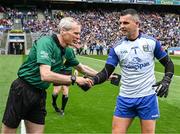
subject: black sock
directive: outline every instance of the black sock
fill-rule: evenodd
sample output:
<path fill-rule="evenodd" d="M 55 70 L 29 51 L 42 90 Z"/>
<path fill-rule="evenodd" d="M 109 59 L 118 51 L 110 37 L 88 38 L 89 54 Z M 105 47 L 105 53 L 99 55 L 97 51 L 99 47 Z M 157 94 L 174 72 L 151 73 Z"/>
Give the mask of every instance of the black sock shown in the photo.
<path fill-rule="evenodd" d="M 67 103 L 68 99 L 68 95 L 63 95 L 62 98 L 62 105 L 61 110 L 63 110 L 64 112 L 65 108 L 65 107 Z"/>
<path fill-rule="evenodd" d="M 58 95 L 59 94 L 52 94 L 52 103 L 53 105 L 57 105 L 56 102 Z"/>

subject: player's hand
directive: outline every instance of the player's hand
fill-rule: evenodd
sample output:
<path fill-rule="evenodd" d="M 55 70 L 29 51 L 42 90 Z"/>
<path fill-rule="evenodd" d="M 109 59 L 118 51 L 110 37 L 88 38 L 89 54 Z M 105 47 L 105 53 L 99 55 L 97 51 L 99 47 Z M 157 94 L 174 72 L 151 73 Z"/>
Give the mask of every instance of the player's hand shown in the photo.
<path fill-rule="evenodd" d="M 111 84 L 118 86 L 119 86 L 120 81 L 121 77 L 122 76 L 116 73 L 114 73 L 108 78 L 111 80 Z"/>
<path fill-rule="evenodd" d="M 172 79 L 167 76 L 164 76 L 162 80 L 163 81 L 158 82 L 154 85 L 151 87 L 157 87 L 155 91 L 157 94 L 157 96 L 162 97 L 164 96 L 165 98 L 169 95 L 168 94 L 169 87 L 171 80 Z"/>
<path fill-rule="evenodd" d="M 93 81 L 89 78 L 87 78 L 79 77 L 82 78 L 86 81 L 79 83 L 79 81 L 78 83 L 76 79 L 76 81 L 77 85 L 84 91 L 88 91 L 93 85 Z"/>

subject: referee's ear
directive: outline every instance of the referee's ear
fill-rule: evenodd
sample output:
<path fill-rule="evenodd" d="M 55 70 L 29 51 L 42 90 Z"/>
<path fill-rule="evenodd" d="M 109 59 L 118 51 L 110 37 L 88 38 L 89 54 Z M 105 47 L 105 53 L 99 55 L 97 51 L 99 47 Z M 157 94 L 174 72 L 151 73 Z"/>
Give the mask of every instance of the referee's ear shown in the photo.
<path fill-rule="evenodd" d="M 136 21 L 136 24 L 138 27 L 140 29 L 140 22 Z M 140 31 L 140 30 L 139 30 L 139 31 Z"/>

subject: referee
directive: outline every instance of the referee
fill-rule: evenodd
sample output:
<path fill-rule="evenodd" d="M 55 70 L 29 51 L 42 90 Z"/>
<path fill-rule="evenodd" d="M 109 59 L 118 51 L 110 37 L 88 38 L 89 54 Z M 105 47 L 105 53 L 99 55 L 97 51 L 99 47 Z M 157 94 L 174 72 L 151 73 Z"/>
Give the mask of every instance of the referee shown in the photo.
<path fill-rule="evenodd" d="M 59 74 L 61 69 L 64 64 L 64 55 L 66 50 L 69 46 L 78 47 L 78 41 L 80 37 L 81 26 L 79 22 L 73 18 L 69 17 L 65 17 L 60 21 L 59 26 L 59 34 L 51 36 L 46 36 L 42 37 L 36 41 L 35 41 L 25 62 L 21 66 L 18 72 L 18 78 L 12 82 L 2 122 L 2 133 L 16 133 L 16 130 L 19 125 L 21 120 L 24 119 L 25 121 L 26 133 L 43 133 L 44 129 L 46 112 L 45 104 L 46 106 L 46 89 L 49 87 L 50 83 L 68 85 L 76 83 L 79 85 L 87 84 L 92 87 L 92 81 L 81 77 L 77 77 L 73 75 L 67 75 Z M 93 76 L 98 72 L 78 62 L 74 56 L 70 55 L 71 58 L 67 61 L 70 65 L 75 67 L 79 71 L 87 74 Z"/>

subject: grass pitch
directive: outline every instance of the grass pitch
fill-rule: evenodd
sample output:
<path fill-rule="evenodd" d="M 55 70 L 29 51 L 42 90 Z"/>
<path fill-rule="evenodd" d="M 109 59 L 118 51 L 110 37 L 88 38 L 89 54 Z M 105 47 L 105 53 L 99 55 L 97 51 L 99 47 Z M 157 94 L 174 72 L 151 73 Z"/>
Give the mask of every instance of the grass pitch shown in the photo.
<path fill-rule="evenodd" d="M 54 111 L 51 105 L 51 100 L 52 86 L 47 90 L 48 94 L 47 99 L 47 111 L 48 113 L 46 118 L 45 133 L 111 133 L 111 125 L 113 113 L 114 108 L 116 100 L 116 96 L 118 95 L 119 89 L 118 87 L 111 85 L 108 81 L 100 85 L 93 87 L 90 91 L 86 92 L 82 91 L 76 86 L 70 86 L 69 101 L 67 105 L 64 118 L 62 117 L 55 112 Z M 180 83 L 179 85 L 180 77 L 180 57 L 173 56 L 172 59 L 175 65 L 175 75 L 172 81 L 168 98 L 159 98 L 159 101 L 161 117 L 157 121 L 156 133 L 180 133 L 180 129 L 179 125 L 180 119 Z M 0 80 L 0 121 L 3 115 L 8 93 L 10 84 L 17 76 L 16 74 L 19 67 L 22 63 L 24 56 L 9 56 L 0 56 L 0 73 L 1 71 Z M 99 71 L 104 67 L 106 56 L 96 56 L 86 57 L 78 56 L 78 58 L 82 63 L 90 66 L 97 69 Z M 139 120 L 136 118 L 130 128 L 128 133 L 140 133 L 140 129 Z M 161 80 L 164 71 L 162 66 L 157 62 L 155 67 L 157 80 Z M 59 107 L 61 104 L 61 95 L 59 95 L 58 101 Z M 119 74 L 119 67 L 117 67 L 115 71 Z M 97 58 L 95 59 L 91 58 Z"/>

